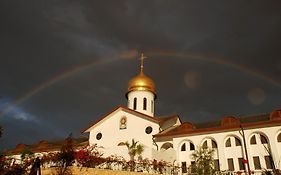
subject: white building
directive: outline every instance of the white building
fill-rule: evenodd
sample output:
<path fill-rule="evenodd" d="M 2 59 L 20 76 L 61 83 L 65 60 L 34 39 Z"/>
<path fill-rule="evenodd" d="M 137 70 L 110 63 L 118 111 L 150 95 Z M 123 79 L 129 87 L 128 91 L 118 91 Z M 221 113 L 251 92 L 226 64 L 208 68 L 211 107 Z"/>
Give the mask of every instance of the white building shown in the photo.
<path fill-rule="evenodd" d="M 156 89 L 154 81 L 146 76 L 143 69 L 143 55 L 142 55 L 140 73 L 128 82 L 128 91 L 126 95 L 128 102 L 128 107 L 118 106 L 95 122 L 82 132 L 89 132 L 89 145 L 96 144 L 105 148 L 103 149 L 105 156 L 116 155 L 129 159 L 127 148 L 118 144 L 120 143 L 134 139 L 144 145 L 145 149 L 141 157 L 145 158 L 163 160 L 171 162 L 175 162 L 182 167 L 183 172 L 185 172 L 185 168 L 194 163 L 190 156 L 198 146 L 206 146 L 215 149 L 215 165 L 218 170 L 243 171 L 247 169 L 247 159 L 250 171 L 255 171 L 258 175 L 262 169 L 272 169 L 274 165 L 277 169 L 281 169 L 281 110 L 274 111 L 269 114 L 243 117 L 236 117 L 228 116 L 219 121 L 205 123 L 195 124 L 188 122 L 182 122 L 178 115 L 162 117 L 154 116 L 154 109 L 156 97 Z"/>

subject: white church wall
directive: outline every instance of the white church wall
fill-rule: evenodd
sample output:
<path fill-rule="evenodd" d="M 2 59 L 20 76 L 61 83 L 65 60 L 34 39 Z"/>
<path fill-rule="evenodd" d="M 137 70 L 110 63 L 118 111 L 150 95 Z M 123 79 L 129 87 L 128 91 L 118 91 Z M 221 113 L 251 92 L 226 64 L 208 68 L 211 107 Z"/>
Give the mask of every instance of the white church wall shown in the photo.
<path fill-rule="evenodd" d="M 168 140 L 166 140 L 158 141 L 156 142 L 158 149 L 152 149 L 153 159 L 159 160 L 164 160 L 164 161 L 172 163 L 176 161 L 176 150 L 174 149 L 172 139 Z"/>
<path fill-rule="evenodd" d="M 103 147 L 104 155 L 106 156 L 115 155 L 115 154 L 123 157 L 128 159 L 128 152 L 125 146 L 118 146 L 119 143 L 128 141 L 130 144 L 132 141 L 134 139 L 145 146 L 143 154 L 143 158 L 147 158 L 152 159 L 152 152 L 151 148 L 157 148 L 153 144 L 152 139 L 152 135 L 153 135 L 159 132 L 159 125 L 156 123 L 147 120 L 140 117 L 135 116 L 122 110 L 118 110 L 100 122 L 100 124 L 91 129 L 89 137 L 89 141 L 90 145 L 96 144 Z M 120 130 L 120 121 L 124 116 L 126 119 L 126 127 Z M 147 135 L 146 131 L 147 126 L 152 128 L 152 132 Z M 99 141 L 97 138 L 97 134 L 102 133 L 102 137 Z"/>
<path fill-rule="evenodd" d="M 161 149 L 163 150 L 158 150 L 152 149 L 153 160 L 154 159 L 161 161 L 161 160 L 172 163 L 173 162 L 176 160 L 176 152 L 173 148 L 169 148 L 165 150 Z"/>

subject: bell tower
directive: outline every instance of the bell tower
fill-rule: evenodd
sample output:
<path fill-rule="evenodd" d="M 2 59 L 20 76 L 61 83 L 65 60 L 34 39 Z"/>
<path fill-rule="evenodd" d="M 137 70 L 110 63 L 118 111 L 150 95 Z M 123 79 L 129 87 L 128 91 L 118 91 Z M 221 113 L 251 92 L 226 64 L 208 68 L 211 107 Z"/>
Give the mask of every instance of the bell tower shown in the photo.
<path fill-rule="evenodd" d="M 128 83 L 128 89 L 126 95 L 126 96 L 128 100 L 128 108 L 132 109 L 150 116 L 154 116 L 156 93 L 156 89 L 154 81 L 150 78 L 144 74 L 144 59 L 146 58 L 142 52 L 140 59 L 141 60 L 140 67 L 140 73 L 136 76 L 131 79 Z"/>

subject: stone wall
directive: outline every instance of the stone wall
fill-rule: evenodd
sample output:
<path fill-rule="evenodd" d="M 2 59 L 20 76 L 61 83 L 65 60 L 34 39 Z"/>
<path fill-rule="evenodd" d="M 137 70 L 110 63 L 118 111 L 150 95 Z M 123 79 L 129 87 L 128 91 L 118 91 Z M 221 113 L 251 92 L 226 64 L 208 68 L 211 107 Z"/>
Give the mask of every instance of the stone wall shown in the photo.
<path fill-rule="evenodd" d="M 111 170 L 101 169 L 89 168 L 71 167 L 71 168 L 73 175 L 154 175 L 152 174 L 137 172 L 119 171 Z M 42 169 L 42 175 L 55 175 L 56 170 L 54 169 L 56 168 L 48 168 L 46 169 Z"/>

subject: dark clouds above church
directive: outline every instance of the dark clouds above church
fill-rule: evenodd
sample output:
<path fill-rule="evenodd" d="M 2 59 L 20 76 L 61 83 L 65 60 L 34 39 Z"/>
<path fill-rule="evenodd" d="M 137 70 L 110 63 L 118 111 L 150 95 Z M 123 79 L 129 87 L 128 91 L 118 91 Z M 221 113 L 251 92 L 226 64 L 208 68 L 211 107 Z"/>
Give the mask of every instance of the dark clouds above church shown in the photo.
<path fill-rule="evenodd" d="M 126 105 L 125 95 L 128 81 L 139 72 L 137 53 L 141 51 L 146 54 L 145 71 L 155 81 L 157 89 L 156 115 L 179 114 L 183 120 L 197 122 L 220 118 L 225 115 L 245 115 L 270 112 L 281 107 L 281 63 L 280 59 L 281 21 L 280 2 L 274 1 L 232 1 L 228 2 L 222 1 L 211 2 L 199 1 L 185 1 L 180 3 L 172 1 L 74 1 L 30 1 L 2 0 L 0 4 L 0 111 L 5 111 L 7 107 L 17 103 L 0 117 L 0 123 L 4 128 L 4 134 L 0 144 L 2 148 L 14 145 L 19 142 L 32 143 L 42 139 L 52 139 L 66 136 L 71 132 L 76 134 L 90 122 L 100 117 L 118 105 Z"/>

